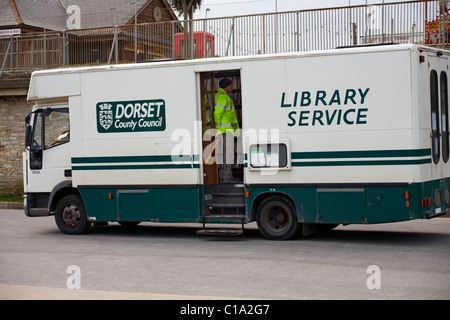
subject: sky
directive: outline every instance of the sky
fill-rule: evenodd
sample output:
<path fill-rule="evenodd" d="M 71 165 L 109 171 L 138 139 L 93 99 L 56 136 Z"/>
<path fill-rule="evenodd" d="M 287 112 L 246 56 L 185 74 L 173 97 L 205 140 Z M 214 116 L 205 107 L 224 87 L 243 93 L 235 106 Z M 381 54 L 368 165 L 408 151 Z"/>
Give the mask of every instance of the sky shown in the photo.
<path fill-rule="evenodd" d="M 207 13 L 207 18 L 213 18 L 233 16 L 266 13 L 275 12 L 277 7 L 278 12 L 311 9 L 346 6 L 351 5 L 356 5 L 373 4 L 396 2 L 404 2 L 407 0 L 204 0 L 200 10 L 196 11 L 194 14 L 194 19 L 201 19 L 205 18 L 207 8 L 211 9 Z"/>

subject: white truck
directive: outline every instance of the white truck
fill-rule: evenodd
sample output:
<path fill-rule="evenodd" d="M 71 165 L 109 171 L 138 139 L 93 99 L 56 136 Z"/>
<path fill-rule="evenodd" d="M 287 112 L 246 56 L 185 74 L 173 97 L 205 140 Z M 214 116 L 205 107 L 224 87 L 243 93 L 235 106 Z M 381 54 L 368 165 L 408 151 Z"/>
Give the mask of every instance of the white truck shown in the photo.
<path fill-rule="evenodd" d="M 37 71 L 32 74 L 28 98 L 34 105 L 33 111 L 26 116 L 26 149 L 23 156 L 25 212 L 29 217 L 55 215 L 56 224 L 63 233 L 78 234 L 88 231 L 91 224 L 116 221 L 125 225 L 142 222 L 187 222 L 244 223 L 256 221 L 261 234 L 270 239 L 290 239 L 299 233 L 308 234 L 322 228 L 332 228 L 339 224 L 368 224 L 432 218 L 446 213 L 450 207 L 450 180 L 448 114 L 448 69 L 450 52 L 412 44 L 358 47 L 301 53 L 215 58 Z M 226 77 L 233 81 L 232 97 L 241 128 L 241 137 L 236 139 L 238 154 L 233 174 L 239 183 L 226 184 L 219 182 L 217 174 L 216 143 L 220 136 L 214 133 L 214 98 L 219 80 Z M 199 233 L 241 233 L 239 229 L 203 229 Z"/>

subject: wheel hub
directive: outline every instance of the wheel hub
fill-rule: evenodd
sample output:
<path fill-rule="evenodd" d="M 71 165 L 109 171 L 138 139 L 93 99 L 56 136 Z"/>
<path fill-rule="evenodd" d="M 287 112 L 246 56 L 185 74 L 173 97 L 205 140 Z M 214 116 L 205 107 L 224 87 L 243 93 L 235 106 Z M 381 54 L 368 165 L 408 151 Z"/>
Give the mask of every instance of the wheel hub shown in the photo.
<path fill-rule="evenodd" d="M 73 205 L 69 205 L 64 208 L 62 216 L 64 223 L 69 226 L 75 227 L 79 224 L 80 220 L 80 215 L 79 211 L 77 207 Z"/>
<path fill-rule="evenodd" d="M 278 210 L 275 214 L 275 221 L 279 224 L 283 224 L 286 220 L 286 216 L 284 212 L 280 210 Z"/>
<path fill-rule="evenodd" d="M 285 229 L 288 223 L 288 217 L 286 211 L 283 207 L 275 206 L 269 211 L 268 215 L 269 225 L 271 229 L 278 232 Z"/>

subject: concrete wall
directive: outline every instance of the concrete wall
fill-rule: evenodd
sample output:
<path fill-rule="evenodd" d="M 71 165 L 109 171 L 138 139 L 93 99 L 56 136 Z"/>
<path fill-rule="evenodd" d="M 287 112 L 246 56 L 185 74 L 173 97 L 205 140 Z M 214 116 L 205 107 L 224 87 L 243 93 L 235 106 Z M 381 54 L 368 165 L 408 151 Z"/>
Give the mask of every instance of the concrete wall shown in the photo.
<path fill-rule="evenodd" d="M 25 129 L 24 118 L 26 113 L 31 112 L 32 105 L 26 101 L 26 97 L 28 89 L 29 77 L 15 77 L 11 78 L 3 76 L 0 82 L 0 194 L 4 194 L 19 195 L 23 194 L 22 161 L 22 154 L 24 149 Z"/>

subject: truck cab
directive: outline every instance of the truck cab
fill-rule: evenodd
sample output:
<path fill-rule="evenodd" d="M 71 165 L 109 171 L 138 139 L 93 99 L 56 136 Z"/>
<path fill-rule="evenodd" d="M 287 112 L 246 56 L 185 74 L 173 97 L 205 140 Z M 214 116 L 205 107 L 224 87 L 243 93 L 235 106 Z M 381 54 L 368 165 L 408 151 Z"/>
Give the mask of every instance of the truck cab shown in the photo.
<path fill-rule="evenodd" d="M 65 188 L 70 184 L 71 180 L 70 147 L 70 133 L 69 110 L 68 105 L 63 103 L 59 103 L 51 105 L 36 105 L 31 113 L 27 114 L 25 118 L 26 126 L 26 148 L 23 158 L 25 198 L 25 213 L 29 216 L 44 216 L 49 215 L 53 208 L 49 207 L 50 199 L 54 197 L 60 189 Z"/>

